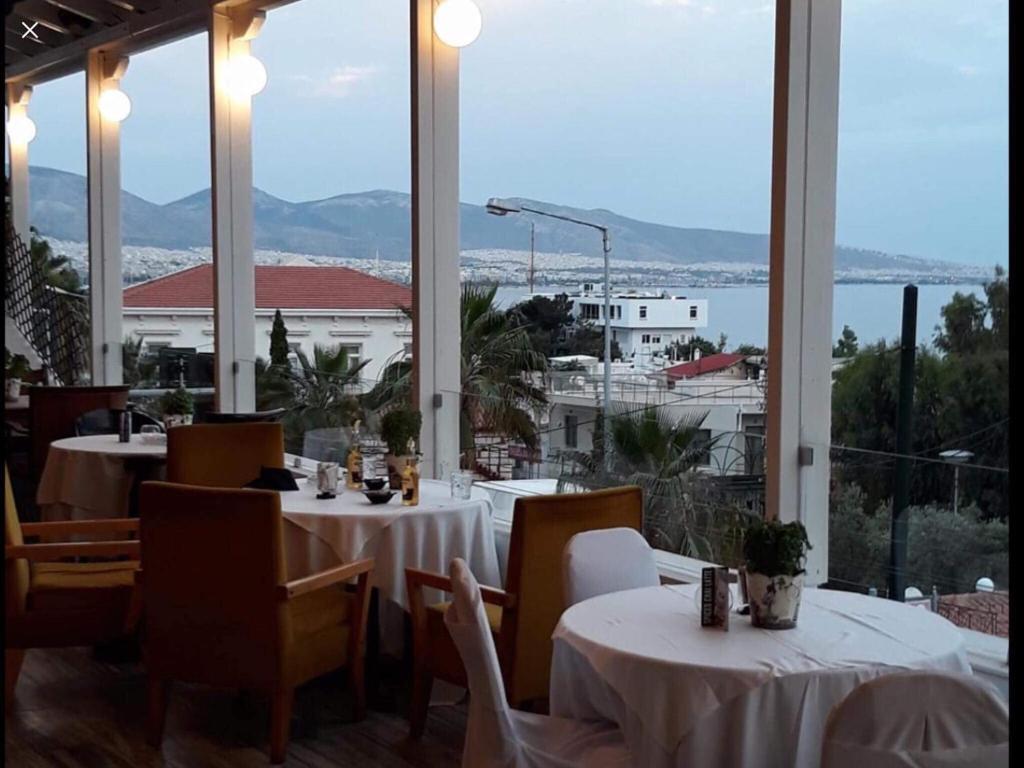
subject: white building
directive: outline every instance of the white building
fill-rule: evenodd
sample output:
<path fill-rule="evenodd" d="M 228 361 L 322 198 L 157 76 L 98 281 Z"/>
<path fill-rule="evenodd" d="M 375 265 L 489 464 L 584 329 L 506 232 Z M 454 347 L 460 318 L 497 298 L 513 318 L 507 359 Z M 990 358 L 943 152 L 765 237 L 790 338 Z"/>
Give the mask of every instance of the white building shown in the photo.
<path fill-rule="evenodd" d="M 609 298 L 612 339 L 619 344 L 624 359 L 644 367 L 674 342 L 686 343 L 692 339 L 698 329 L 708 327 L 708 302 L 704 299 L 690 299 L 684 296 L 671 296 L 666 293 L 640 292 L 633 290 L 617 291 L 613 290 Z M 573 316 L 604 326 L 604 285 L 599 283 L 584 283 L 579 292 L 568 294 L 573 303 Z"/>
<path fill-rule="evenodd" d="M 613 371 L 611 397 L 614 409 L 640 411 L 649 406 L 659 406 L 674 420 L 692 412 L 708 412 L 701 426 L 701 439 L 713 445 L 701 462 L 713 474 L 763 474 L 764 406 L 763 380 L 759 375 L 759 366 L 749 363 L 745 355 L 717 354 L 665 369 L 657 373 Z M 588 452 L 593 449 L 595 425 L 602 419 L 603 367 L 592 357 L 592 364 L 578 360 L 583 370 L 550 373 L 547 391 L 550 409 L 542 421 L 542 453 L 547 461 L 557 463 L 559 454 L 564 450 Z"/>
<path fill-rule="evenodd" d="M 255 265 L 255 297 L 256 355 L 269 360 L 270 335 L 275 311 L 281 309 L 290 347 L 312 356 L 314 345 L 347 347 L 352 358 L 371 361 L 363 371 L 363 378 L 371 384 L 389 361 L 411 353 L 412 325 L 404 310 L 412 304 L 410 288 L 343 267 L 327 266 L 283 266 Z M 161 346 L 193 348 L 198 352 L 213 352 L 214 326 L 213 302 L 214 278 L 212 265 L 204 264 L 130 286 L 124 290 L 123 322 L 125 335 L 143 340 L 143 352 L 155 354 Z"/>

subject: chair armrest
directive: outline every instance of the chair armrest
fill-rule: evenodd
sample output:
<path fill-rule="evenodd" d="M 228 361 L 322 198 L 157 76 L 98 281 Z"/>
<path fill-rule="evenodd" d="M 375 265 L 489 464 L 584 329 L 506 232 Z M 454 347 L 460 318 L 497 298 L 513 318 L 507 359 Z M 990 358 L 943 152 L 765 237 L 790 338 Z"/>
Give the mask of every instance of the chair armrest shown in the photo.
<path fill-rule="evenodd" d="M 26 559 L 35 562 L 44 562 L 57 560 L 67 557 L 105 557 L 126 555 L 138 559 L 140 552 L 140 542 L 123 540 L 121 541 L 107 541 L 64 543 L 50 543 L 30 544 L 5 547 L 5 560 Z"/>
<path fill-rule="evenodd" d="M 108 518 L 103 519 L 30 523 L 22 523 L 21 528 L 23 536 L 55 536 L 107 532 L 139 532 L 139 518 Z"/>
<path fill-rule="evenodd" d="M 374 567 L 374 559 L 364 559 L 325 570 L 303 578 L 294 580 L 277 586 L 278 599 L 286 600 L 306 594 L 328 586 L 344 582 L 356 577 L 367 575 Z"/>
<path fill-rule="evenodd" d="M 410 594 L 410 601 L 414 591 L 418 592 L 423 587 L 432 588 L 449 593 L 454 591 L 449 577 L 443 575 L 410 568 L 406 568 L 407 588 Z M 516 595 L 494 588 L 480 585 L 481 597 L 483 601 L 504 608 L 513 608 L 516 603 Z"/>

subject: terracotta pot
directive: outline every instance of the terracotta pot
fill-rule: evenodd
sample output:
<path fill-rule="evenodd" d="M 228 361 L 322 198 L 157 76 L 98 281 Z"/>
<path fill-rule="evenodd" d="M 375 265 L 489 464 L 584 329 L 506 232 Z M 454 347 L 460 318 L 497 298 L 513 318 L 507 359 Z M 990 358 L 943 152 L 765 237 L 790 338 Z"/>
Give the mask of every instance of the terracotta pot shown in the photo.
<path fill-rule="evenodd" d="M 804 580 L 804 575 L 793 576 L 781 575 L 773 576 L 747 571 L 745 575 L 746 589 L 749 600 L 751 620 L 754 626 L 767 629 L 788 629 L 796 626 Z"/>
<path fill-rule="evenodd" d="M 163 417 L 163 423 L 166 431 L 176 426 L 187 425 L 191 425 L 193 421 L 193 414 L 165 414 Z"/>
<path fill-rule="evenodd" d="M 405 455 L 397 456 L 389 453 L 385 455 L 385 460 L 389 482 L 389 488 L 393 490 L 401 490 L 401 473 L 410 458 L 415 462 L 415 457 Z"/>

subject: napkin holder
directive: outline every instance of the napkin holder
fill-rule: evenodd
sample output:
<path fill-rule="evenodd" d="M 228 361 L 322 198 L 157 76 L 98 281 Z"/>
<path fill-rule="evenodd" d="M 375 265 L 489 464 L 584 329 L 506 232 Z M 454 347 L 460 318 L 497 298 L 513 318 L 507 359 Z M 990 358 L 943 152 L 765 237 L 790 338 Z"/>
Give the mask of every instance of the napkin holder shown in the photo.
<path fill-rule="evenodd" d="M 730 583 L 734 578 L 730 576 L 728 568 L 720 567 L 708 567 L 702 569 L 701 580 L 701 627 L 719 628 L 728 632 L 728 626 L 730 606 Z"/>
<path fill-rule="evenodd" d="M 335 462 L 319 462 L 317 465 L 317 479 L 318 499 L 329 499 L 335 497 L 338 485 L 339 471 L 339 465 Z"/>

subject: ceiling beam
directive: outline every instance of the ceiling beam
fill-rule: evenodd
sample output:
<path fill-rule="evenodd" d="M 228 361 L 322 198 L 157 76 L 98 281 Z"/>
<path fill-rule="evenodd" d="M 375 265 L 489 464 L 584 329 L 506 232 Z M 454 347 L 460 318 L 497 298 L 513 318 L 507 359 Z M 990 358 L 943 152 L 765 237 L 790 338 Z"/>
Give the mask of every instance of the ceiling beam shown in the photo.
<path fill-rule="evenodd" d="M 41 55 L 51 50 L 43 43 L 27 39 L 23 39 L 19 33 L 12 29 L 5 29 L 5 48 L 16 51 L 27 57 L 31 58 L 37 55 Z"/>
<path fill-rule="evenodd" d="M 118 8 L 113 5 L 102 0 L 45 0 L 48 4 L 61 8 L 98 23 L 106 25 L 115 25 L 123 22 L 130 16 L 131 12 Z"/>
<path fill-rule="evenodd" d="M 60 9 L 42 0 L 23 0 L 13 9 L 13 13 L 39 23 L 42 26 L 59 33 L 68 35 L 75 34 L 79 27 L 83 30 L 91 21 L 75 14 L 73 18 L 68 11 Z"/>
<path fill-rule="evenodd" d="M 5 26 L 7 32 L 15 35 L 21 39 L 36 46 L 36 53 L 63 45 L 73 40 L 75 36 L 51 29 L 15 12 L 6 17 Z M 26 28 L 32 28 L 32 32 L 28 33 Z"/>

